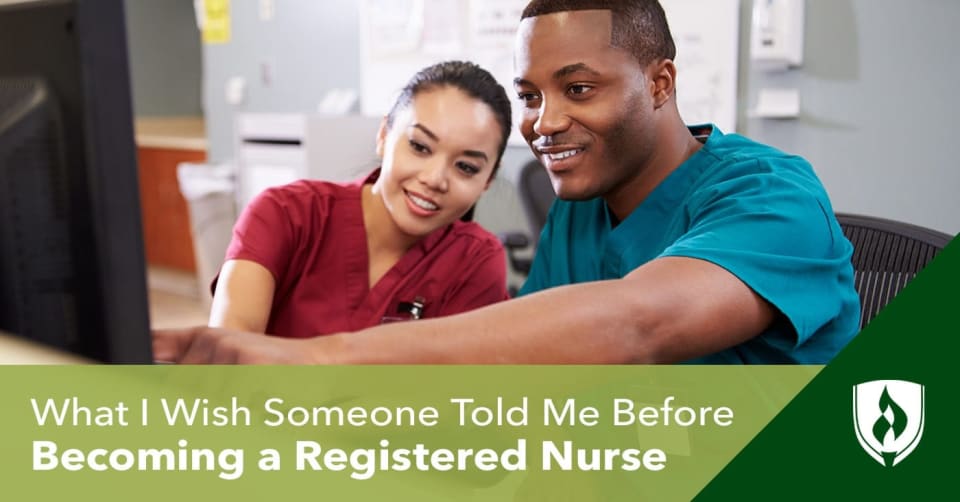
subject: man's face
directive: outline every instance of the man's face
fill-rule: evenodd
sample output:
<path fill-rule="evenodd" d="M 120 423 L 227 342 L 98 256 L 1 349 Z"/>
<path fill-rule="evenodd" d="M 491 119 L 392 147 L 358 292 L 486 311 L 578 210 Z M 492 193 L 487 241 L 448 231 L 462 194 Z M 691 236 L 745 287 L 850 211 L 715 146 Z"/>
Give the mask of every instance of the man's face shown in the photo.
<path fill-rule="evenodd" d="M 611 47 L 612 13 L 606 9 L 557 13 L 524 19 L 519 27 L 515 59 L 516 78 L 515 88 L 524 106 L 521 118 L 521 132 L 535 154 L 548 171 L 558 196 L 563 199 L 580 200 L 608 196 L 633 179 L 650 159 L 655 138 L 652 117 L 653 112 L 651 83 L 640 65 L 627 50 Z"/>

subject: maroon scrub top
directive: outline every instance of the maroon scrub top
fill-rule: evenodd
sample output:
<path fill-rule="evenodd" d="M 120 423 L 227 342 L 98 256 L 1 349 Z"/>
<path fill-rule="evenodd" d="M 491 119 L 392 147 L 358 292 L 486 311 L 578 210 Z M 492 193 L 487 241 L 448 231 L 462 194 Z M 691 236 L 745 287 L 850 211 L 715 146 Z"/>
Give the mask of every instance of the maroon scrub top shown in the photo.
<path fill-rule="evenodd" d="M 270 270 L 276 281 L 274 300 L 266 332 L 278 336 L 300 338 L 333 333 L 354 331 L 386 322 L 414 318 L 412 310 L 419 310 L 422 318 L 439 317 L 466 311 L 506 299 L 505 256 L 499 240 L 477 224 L 458 221 L 434 231 L 412 247 L 371 289 L 369 285 L 367 245 L 361 203 L 362 185 L 376 178 L 376 172 L 364 180 L 347 184 L 305 180 L 264 191 L 249 204 L 234 227 L 233 238 L 226 254 L 226 260 L 241 259 L 255 262 Z M 422 308 L 412 307 L 414 302 L 421 304 Z"/>

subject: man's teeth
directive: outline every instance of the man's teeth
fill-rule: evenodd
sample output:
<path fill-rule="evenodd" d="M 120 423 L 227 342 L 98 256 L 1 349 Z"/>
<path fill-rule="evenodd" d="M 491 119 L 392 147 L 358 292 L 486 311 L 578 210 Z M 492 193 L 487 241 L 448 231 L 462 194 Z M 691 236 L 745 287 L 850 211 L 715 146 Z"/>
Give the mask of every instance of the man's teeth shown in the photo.
<path fill-rule="evenodd" d="M 583 150 L 577 149 L 569 150 L 557 153 L 547 154 L 548 158 L 552 160 L 557 161 L 569 158 L 578 154 Z"/>
<path fill-rule="evenodd" d="M 410 200 L 414 202 L 414 204 L 421 208 L 425 210 L 431 211 L 435 211 L 439 208 L 437 205 L 431 202 L 416 196 L 412 194 L 408 194 Z"/>

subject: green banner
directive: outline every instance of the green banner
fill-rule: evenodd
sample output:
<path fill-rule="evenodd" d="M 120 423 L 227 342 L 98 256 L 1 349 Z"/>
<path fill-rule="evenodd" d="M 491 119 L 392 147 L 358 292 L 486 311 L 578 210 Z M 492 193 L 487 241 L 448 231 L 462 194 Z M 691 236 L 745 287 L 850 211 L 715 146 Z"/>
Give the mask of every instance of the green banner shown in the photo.
<path fill-rule="evenodd" d="M 6 500 L 194 500 L 207 496 L 222 500 L 265 500 L 287 495 L 336 500 L 690 500 L 812 379 L 822 367 L 570 367 L 173 367 L 63 366 L 59 367 L 1 367 L 0 478 Z"/>
<path fill-rule="evenodd" d="M 960 324 L 957 319 L 960 304 L 960 243 L 956 238 L 877 316 L 837 358 L 821 372 L 745 450 L 698 496 L 696 500 L 957 500 L 951 469 L 951 455 L 960 449 L 960 440 L 953 430 L 953 420 L 959 414 L 956 370 L 951 369 L 960 352 Z"/>
<path fill-rule="evenodd" d="M 566 366 L 510 367 L 487 366 L 244 367 L 0 366 L 0 484 L 4 500 L 214 500 L 263 500 L 289 496 L 339 500 L 692 500 L 764 500 L 952 498 L 947 458 L 960 445 L 949 425 L 956 407 L 949 366 L 957 347 L 956 311 L 960 278 L 960 245 L 953 243 L 827 367 Z"/>

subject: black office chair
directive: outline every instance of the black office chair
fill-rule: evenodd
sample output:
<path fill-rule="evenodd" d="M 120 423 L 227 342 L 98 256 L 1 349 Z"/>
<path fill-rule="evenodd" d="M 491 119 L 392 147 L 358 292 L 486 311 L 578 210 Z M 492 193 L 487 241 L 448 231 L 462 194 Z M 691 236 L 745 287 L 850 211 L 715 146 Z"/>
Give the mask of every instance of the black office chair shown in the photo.
<path fill-rule="evenodd" d="M 529 250 L 528 255 L 531 257 L 536 248 L 540 233 L 545 224 L 550 207 L 556 197 L 552 184 L 544 167 L 534 159 L 523 166 L 519 174 L 517 190 L 530 231 L 513 231 L 500 234 L 500 239 L 507 251 L 508 258 L 511 268 L 518 273 L 525 276 L 529 273 L 532 263 L 532 258 L 519 255 L 525 250 Z M 517 289 L 514 285 L 510 290 L 513 296 Z"/>
<path fill-rule="evenodd" d="M 917 273 L 927 265 L 949 242 L 953 237 L 943 233 L 910 224 L 880 218 L 851 214 L 837 213 L 836 217 L 844 233 L 854 246 L 853 260 L 855 287 L 860 297 L 861 305 L 861 329 L 867 325 L 887 303 L 895 297 Z"/>

